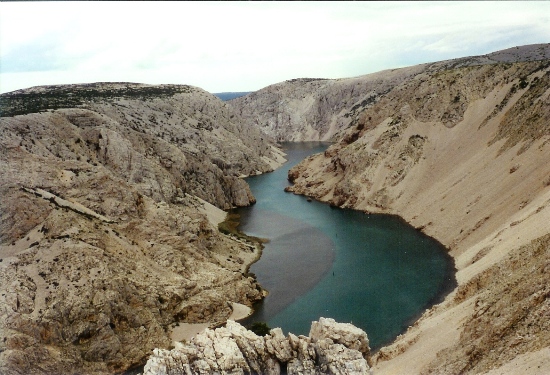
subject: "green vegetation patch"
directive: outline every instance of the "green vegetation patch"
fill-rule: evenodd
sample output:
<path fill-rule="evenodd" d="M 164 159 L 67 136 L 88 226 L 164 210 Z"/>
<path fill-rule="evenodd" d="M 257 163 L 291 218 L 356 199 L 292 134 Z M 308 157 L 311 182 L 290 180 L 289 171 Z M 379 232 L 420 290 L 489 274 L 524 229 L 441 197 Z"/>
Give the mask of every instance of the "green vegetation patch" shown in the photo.
<path fill-rule="evenodd" d="M 256 335 L 261 336 L 265 336 L 270 333 L 271 328 L 264 322 L 255 322 L 250 325 L 246 326 L 247 329 L 255 333 Z"/>
<path fill-rule="evenodd" d="M 103 83 L 92 83 L 94 84 L 45 86 L 38 89 L 20 90 L 0 95 L 0 117 L 9 117 L 58 109 L 81 107 L 88 103 L 108 102 L 119 99 L 141 100 L 145 101 L 160 98 L 168 98 L 180 93 L 190 93 L 194 90 L 191 86 L 183 85 L 146 86 L 128 83 L 107 84 Z"/>
<path fill-rule="evenodd" d="M 229 213 L 226 218 L 226 220 L 218 224 L 218 230 L 222 233 L 227 235 L 231 235 L 243 241 L 247 242 L 258 243 L 262 244 L 268 242 L 268 240 L 263 238 L 256 237 L 247 235 L 237 229 L 240 223 L 240 215 L 235 213 Z"/>

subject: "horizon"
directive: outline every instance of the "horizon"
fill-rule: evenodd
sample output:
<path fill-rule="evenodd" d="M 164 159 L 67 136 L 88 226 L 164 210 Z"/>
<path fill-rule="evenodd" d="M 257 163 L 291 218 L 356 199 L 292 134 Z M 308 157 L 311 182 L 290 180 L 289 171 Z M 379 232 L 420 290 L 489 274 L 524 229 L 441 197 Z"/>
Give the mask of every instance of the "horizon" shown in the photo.
<path fill-rule="evenodd" d="M 519 47 L 527 47 L 533 45 L 550 44 L 550 43 L 537 43 L 533 44 L 530 44 L 518 46 L 514 46 L 499 50 L 487 52 L 487 54 L 462 56 L 450 59 L 434 61 L 430 61 L 413 65 L 405 66 L 397 68 L 389 68 L 356 76 L 331 78 L 311 77 L 298 77 L 286 79 L 282 81 L 272 83 L 253 91 L 224 91 L 208 92 L 214 95 L 223 94 L 248 94 L 270 86 L 289 81 L 302 79 L 327 80 L 350 79 L 369 75 L 389 70 L 394 70 L 425 64 L 435 63 L 454 60 L 464 58 L 482 56 Z M 95 82 L 82 82 L 58 84 L 50 84 L 31 86 L 7 92 L 0 92 L 2 94 L 39 87 L 71 85 L 106 84 L 120 84 L 162 86 L 163 85 L 170 85 L 193 86 L 207 91 L 201 87 L 182 83 L 167 83 L 151 84 L 143 82 L 117 81 L 97 81 Z"/>
<path fill-rule="evenodd" d="M 309 2 L 305 3 L 170 3 L 54 2 L 0 3 L 0 94 L 36 86 L 106 82 L 131 82 L 149 84 L 180 84 L 196 86 L 212 93 L 251 92 L 290 79 L 315 77 L 337 79 L 361 76 L 385 70 L 469 56 L 483 55 L 512 47 L 550 42 L 550 2 L 513 2 L 497 3 L 492 2 L 338 3 Z"/>

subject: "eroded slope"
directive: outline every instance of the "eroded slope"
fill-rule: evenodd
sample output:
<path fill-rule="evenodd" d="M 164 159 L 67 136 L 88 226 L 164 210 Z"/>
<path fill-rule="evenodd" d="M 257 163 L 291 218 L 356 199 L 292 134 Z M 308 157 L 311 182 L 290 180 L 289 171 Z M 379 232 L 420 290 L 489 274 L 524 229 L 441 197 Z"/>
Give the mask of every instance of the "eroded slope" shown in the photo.
<path fill-rule="evenodd" d="M 550 214 L 550 62 L 546 60 L 527 62 L 453 65 L 440 64 L 397 85 L 370 107 L 358 115 L 357 122 L 344 131 L 340 140 L 323 154 L 311 157 L 290 171 L 289 178 L 295 183 L 289 190 L 340 206 L 371 212 L 386 212 L 398 214 L 447 246 L 456 261 L 459 287 L 441 304 L 431 309 L 404 335 L 376 355 L 376 373 L 482 373 L 510 363 L 517 358 L 530 358 L 529 352 L 542 357 L 550 343 L 547 324 L 550 308 L 548 296 L 550 253 L 548 241 Z M 545 360 L 542 369 L 550 369 L 550 362 Z"/>

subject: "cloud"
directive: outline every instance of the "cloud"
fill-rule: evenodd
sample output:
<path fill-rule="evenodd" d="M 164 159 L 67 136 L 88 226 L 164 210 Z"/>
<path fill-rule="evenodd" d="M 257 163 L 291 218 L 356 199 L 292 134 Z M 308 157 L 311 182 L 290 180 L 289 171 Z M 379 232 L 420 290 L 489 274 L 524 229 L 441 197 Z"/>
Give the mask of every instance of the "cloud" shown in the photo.
<path fill-rule="evenodd" d="M 360 75 L 379 70 L 468 55 L 487 53 L 516 45 L 547 42 L 550 36 L 550 2 L 397 2 L 381 3 L 359 2 L 255 2 L 251 3 L 233 2 L 108 2 L 33 2 L 29 3 L 0 3 L 0 88 L 2 92 L 24 87 L 31 81 L 36 85 L 43 84 L 103 81 L 135 81 L 149 83 L 181 83 L 197 85 L 211 91 L 243 91 L 259 89 L 265 85 L 297 77 L 319 77 L 334 78 Z"/>
<path fill-rule="evenodd" d="M 1 68 L 2 72 L 24 72 L 45 71 L 58 70 L 69 67 L 61 60 L 59 60 L 55 46 L 48 37 L 30 41 L 18 46 L 14 46 L 8 53 L 2 56 L 2 61 Z"/>

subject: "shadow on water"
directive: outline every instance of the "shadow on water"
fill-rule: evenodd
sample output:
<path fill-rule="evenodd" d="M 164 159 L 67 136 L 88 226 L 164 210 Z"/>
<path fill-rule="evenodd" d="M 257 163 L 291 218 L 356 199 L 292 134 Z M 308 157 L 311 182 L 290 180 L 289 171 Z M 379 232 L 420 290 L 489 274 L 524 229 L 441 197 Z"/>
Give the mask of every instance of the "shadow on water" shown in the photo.
<path fill-rule="evenodd" d="M 275 172 L 247 179 L 257 200 L 254 206 L 236 210 L 241 218 L 239 229 L 247 234 L 268 239 L 260 259 L 249 270 L 256 275 L 259 283 L 271 293 L 256 306 L 255 313 L 242 323 L 246 325 L 258 321 L 267 322 L 270 327 L 281 327 L 283 331 L 307 335 L 312 321 L 324 317 L 330 317 L 342 322 L 350 322 L 366 331 L 372 348 L 376 349 L 392 340 L 399 334 L 430 305 L 441 300 L 456 285 L 454 263 L 441 244 L 412 227 L 399 217 L 391 215 L 367 215 L 357 211 L 333 208 L 318 202 L 309 202 L 305 197 L 283 192 L 284 187 L 288 186 L 287 177 L 288 169 L 312 153 L 324 151 L 328 144 L 314 143 L 286 144 L 289 162 Z"/>
<path fill-rule="evenodd" d="M 327 273 L 331 268 L 334 258 L 334 242 L 320 230 L 301 221 L 275 213 L 267 211 L 258 211 L 258 215 L 269 224 L 272 237 L 265 243 L 260 261 L 252 265 L 250 270 L 261 282 L 262 287 L 269 291 L 269 295 L 261 302 L 255 306 L 254 321 L 266 321 L 314 287 Z"/>

